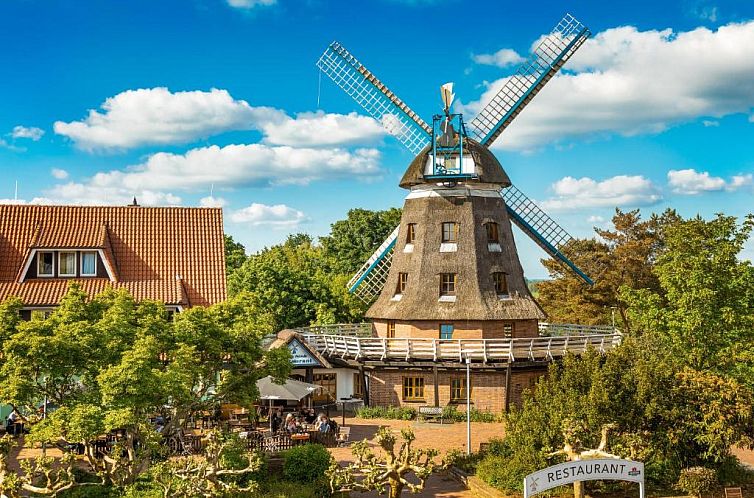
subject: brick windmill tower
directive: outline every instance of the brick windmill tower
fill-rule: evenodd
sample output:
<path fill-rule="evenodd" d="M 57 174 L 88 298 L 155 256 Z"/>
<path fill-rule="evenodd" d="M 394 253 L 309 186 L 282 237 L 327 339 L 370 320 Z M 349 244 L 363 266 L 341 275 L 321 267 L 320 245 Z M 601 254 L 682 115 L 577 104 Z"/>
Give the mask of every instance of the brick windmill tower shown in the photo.
<path fill-rule="evenodd" d="M 497 94 L 467 126 L 462 115 L 451 111 L 454 96 L 451 83 L 442 86 L 443 113 L 433 116 L 431 126 L 415 113 L 339 43 L 331 43 L 316 65 L 415 155 L 399 184 L 408 191 L 400 224 L 366 262 L 349 283 L 350 291 L 372 304 L 366 316 L 373 321 L 375 335 L 381 338 L 405 338 L 407 352 L 398 377 L 380 368 L 395 368 L 390 365 L 375 365 L 370 391 L 374 391 L 374 380 L 389 391 L 394 384 L 394 395 L 382 396 L 377 403 L 392 404 L 411 401 L 419 388 L 423 393 L 425 380 L 405 372 L 429 367 L 429 363 L 412 362 L 411 340 L 433 339 L 434 404 L 441 398 L 437 353 L 447 341 L 537 337 L 539 321 L 546 317 L 528 290 L 512 232 L 512 221 L 547 253 L 592 285 L 591 279 L 560 250 L 572 237 L 514 185 L 489 147 L 589 36 L 589 29 L 567 14 L 533 51 L 530 57 L 511 75 Z M 448 385 L 453 400 L 453 375 Z M 387 342 L 382 358 L 390 357 Z M 510 364 L 506 378 L 509 383 Z"/>

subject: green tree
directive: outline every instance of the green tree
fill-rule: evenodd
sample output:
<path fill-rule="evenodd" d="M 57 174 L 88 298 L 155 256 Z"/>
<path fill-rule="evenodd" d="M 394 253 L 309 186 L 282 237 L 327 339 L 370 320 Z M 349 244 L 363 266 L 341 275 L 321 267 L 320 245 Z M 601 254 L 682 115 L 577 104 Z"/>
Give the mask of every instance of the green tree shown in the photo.
<path fill-rule="evenodd" d="M 601 324 L 610 323 L 612 310 L 616 311 L 616 323 L 626 330 L 631 327 L 626 311 L 628 305 L 622 297 L 621 288 L 659 290 L 659 280 L 652 270 L 659 253 L 664 245 L 664 229 L 678 222 L 680 218 L 671 209 L 660 215 L 653 215 L 647 220 L 642 220 L 638 210 L 626 212 L 617 209 L 612 219 L 613 230 L 594 228 L 599 239 L 575 239 L 565 249 L 566 254 L 596 282 L 593 287 L 587 286 L 572 272 L 553 259 L 547 259 L 543 261 L 553 280 L 539 282 L 538 287 L 538 300 L 552 321 L 570 323 Z"/>
<path fill-rule="evenodd" d="M 699 217 L 679 222 L 665 230 L 664 247 L 658 258 L 654 270 L 660 282 L 660 292 L 650 289 L 624 290 L 625 299 L 630 305 L 630 315 L 638 330 L 657 335 L 676 362 L 698 370 L 709 370 L 724 374 L 734 374 L 754 389 L 754 367 L 746 359 L 751 358 L 754 341 L 754 268 L 750 262 L 738 258 L 754 227 L 754 217 L 749 215 L 740 225 L 734 217 L 719 215 L 708 222 Z M 743 369 L 741 362 L 749 367 Z"/>
<path fill-rule="evenodd" d="M 345 220 L 341 220 L 332 224 L 330 235 L 319 238 L 325 253 L 334 272 L 350 274 L 355 273 L 396 227 L 400 222 L 402 210 L 397 207 L 381 211 L 372 211 L 364 209 L 353 209 L 349 211 Z"/>
<path fill-rule="evenodd" d="M 333 323 L 359 320 L 364 310 L 363 305 L 348 293 L 346 287 L 348 276 L 332 272 L 321 247 L 314 246 L 310 237 L 302 234 L 297 234 L 289 237 L 284 244 L 271 247 L 251 256 L 230 278 L 228 282 L 231 295 L 248 290 L 257 306 L 271 317 L 273 330 L 303 326 L 315 323 Z"/>
<path fill-rule="evenodd" d="M 187 419 L 197 411 L 210 409 L 220 403 L 248 404 L 257 397 L 256 380 L 269 374 L 279 379 L 286 377 L 290 369 L 290 355 L 285 348 L 265 352 L 261 345 L 262 339 L 273 331 L 269 317 L 255 307 L 253 299 L 243 293 L 226 302 L 206 308 L 191 308 L 169 320 L 162 304 L 148 301 L 138 303 L 124 290 L 105 292 L 90 301 L 77 285 L 73 284 L 61 304 L 48 319 L 17 322 L 4 344 L 0 372 L 9 379 L 0 386 L 0 401 L 26 407 L 31 411 L 45 396 L 58 408 L 44 420 L 33 425 L 29 442 L 53 443 L 60 440 L 83 445 L 90 465 L 108 483 L 125 487 L 147 470 L 164 437 L 169 437 Z M 100 435 L 118 429 L 123 435 L 114 449 L 106 456 L 96 453 L 93 443 Z M 168 423 L 160 435 L 148 421 L 148 416 L 160 412 Z M 10 300 L 0 310 L 12 308 L 18 304 Z"/>
<path fill-rule="evenodd" d="M 235 241 L 231 235 L 225 234 L 224 237 L 224 248 L 226 271 L 226 275 L 229 275 L 241 266 L 247 258 L 245 248 L 241 243 Z"/>

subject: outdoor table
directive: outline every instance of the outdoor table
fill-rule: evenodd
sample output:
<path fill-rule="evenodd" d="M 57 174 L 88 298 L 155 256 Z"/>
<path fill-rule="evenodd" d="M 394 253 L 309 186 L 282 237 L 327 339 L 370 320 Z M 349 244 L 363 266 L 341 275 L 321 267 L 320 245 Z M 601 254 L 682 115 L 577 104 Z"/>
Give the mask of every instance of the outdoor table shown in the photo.
<path fill-rule="evenodd" d="M 295 445 L 299 445 L 304 444 L 310 440 L 310 436 L 307 432 L 306 434 L 292 434 L 290 437 L 293 442 Z"/>

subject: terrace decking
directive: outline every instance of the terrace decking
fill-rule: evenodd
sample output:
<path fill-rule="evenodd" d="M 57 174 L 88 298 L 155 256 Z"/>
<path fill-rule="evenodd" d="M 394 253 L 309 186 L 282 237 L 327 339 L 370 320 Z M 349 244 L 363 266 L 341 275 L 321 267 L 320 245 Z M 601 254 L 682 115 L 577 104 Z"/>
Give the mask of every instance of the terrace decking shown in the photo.
<path fill-rule="evenodd" d="M 581 354 L 591 347 L 603 353 L 619 345 L 623 336 L 613 327 L 540 323 L 540 337 L 530 338 L 465 339 L 389 338 L 371 336 L 371 326 L 367 324 L 345 324 L 296 329 L 311 346 L 326 357 L 336 357 L 344 360 L 386 362 L 404 362 L 419 361 L 464 363 L 468 360 L 473 363 L 513 363 L 517 361 L 546 361 L 561 357 L 568 353 Z"/>

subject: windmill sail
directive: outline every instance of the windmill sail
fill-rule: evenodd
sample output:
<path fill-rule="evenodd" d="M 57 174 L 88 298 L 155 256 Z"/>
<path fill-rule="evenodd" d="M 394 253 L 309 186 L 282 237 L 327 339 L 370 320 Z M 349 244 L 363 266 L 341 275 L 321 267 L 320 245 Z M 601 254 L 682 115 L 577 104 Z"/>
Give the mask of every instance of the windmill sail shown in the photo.
<path fill-rule="evenodd" d="M 559 261 L 568 267 L 590 286 L 594 284 L 593 280 L 562 252 L 562 248 L 573 239 L 560 225 L 551 218 L 529 198 L 513 185 L 502 192 L 510 218 L 516 225 L 553 258 Z"/>
<path fill-rule="evenodd" d="M 413 154 L 417 154 L 430 143 L 432 128 L 415 113 L 339 43 L 334 41 L 325 51 L 316 64 L 319 69 L 339 86 L 373 117 L 382 123 L 389 133 L 399 139 Z"/>
<path fill-rule="evenodd" d="M 353 293 L 365 302 L 370 302 L 378 296 L 382 289 L 386 281 L 389 272 L 394 248 L 397 238 L 399 230 L 399 226 L 397 226 L 366 262 L 362 266 L 359 270 L 348 283 L 349 292 Z"/>
<path fill-rule="evenodd" d="M 490 146 L 495 140 L 583 43 L 590 36 L 590 30 L 569 14 L 566 14 L 549 35 L 543 39 L 531 55 L 508 80 L 493 98 L 469 124 L 473 136 L 483 145 Z"/>

